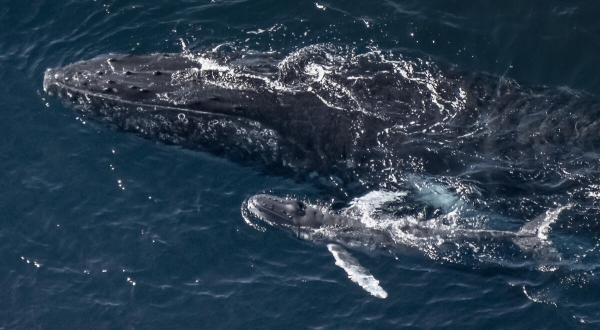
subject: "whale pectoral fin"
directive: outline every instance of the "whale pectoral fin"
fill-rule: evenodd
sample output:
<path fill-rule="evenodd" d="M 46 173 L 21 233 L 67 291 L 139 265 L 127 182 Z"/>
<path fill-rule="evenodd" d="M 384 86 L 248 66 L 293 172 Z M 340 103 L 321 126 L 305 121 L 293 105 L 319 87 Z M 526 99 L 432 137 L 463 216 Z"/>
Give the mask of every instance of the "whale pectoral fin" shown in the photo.
<path fill-rule="evenodd" d="M 357 284 L 372 295 L 378 298 L 385 299 L 388 295 L 386 291 L 379 285 L 379 281 L 365 268 L 359 264 L 358 260 L 352 256 L 349 252 L 342 247 L 336 244 L 328 244 L 327 247 L 335 259 L 335 264 L 344 270 L 347 274 L 349 279 Z"/>

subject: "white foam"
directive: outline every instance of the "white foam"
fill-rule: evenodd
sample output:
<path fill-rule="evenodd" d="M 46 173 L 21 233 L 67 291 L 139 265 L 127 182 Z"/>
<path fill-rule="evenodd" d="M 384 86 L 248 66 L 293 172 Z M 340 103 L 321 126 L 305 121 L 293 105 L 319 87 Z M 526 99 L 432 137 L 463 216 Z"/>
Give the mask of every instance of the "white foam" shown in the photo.
<path fill-rule="evenodd" d="M 407 195 L 407 192 L 403 191 L 395 191 L 375 190 L 377 191 L 372 191 L 360 197 L 353 199 L 350 203 L 349 207 L 344 210 L 343 213 L 359 217 L 361 222 L 368 227 L 380 227 L 387 222 L 373 216 L 378 209 L 385 204 L 396 200 Z"/>
<path fill-rule="evenodd" d="M 371 191 L 361 197 L 355 198 L 350 202 L 350 207 L 358 207 L 367 211 L 372 211 L 386 203 L 396 200 L 401 197 L 407 196 L 407 191 L 397 191 L 375 190 L 376 191 Z"/>
<path fill-rule="evenodd" d="M 234 70 L 233 69 L 227 66 L 219 64 L 218 62 L 212 59 L 200 56 L 195 56 L 194 59 L 197 63 L 201 64 L 201 70 L 204 71 L 212 71 L 227 72 L 231 72 Z"/>
<path fill-rule="evenodd" d="M 308 65 L 307 65 L 305 69 L 305 72 L 309 75 L 315 77 L 314 81 L 318 82 L 322 81 L 326 73 L 330 73 L 331 72 L 321 65 L 320 65 L 312 63 Z"/>

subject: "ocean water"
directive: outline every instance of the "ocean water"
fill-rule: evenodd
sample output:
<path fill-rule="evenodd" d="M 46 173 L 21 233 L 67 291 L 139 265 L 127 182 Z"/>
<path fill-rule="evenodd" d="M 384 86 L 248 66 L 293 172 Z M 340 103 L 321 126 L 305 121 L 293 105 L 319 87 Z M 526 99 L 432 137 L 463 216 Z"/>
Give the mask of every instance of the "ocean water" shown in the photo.
<path fill-rule="evenodd" d="M 240 209 L 247 197 L 266 191 L 328 201 L 332 192 L 312 182 L 275 175 L 260 166 L 241 164 L 203 152 L 169 146 L 118 131 L 81 117 L 42 91 L 44 70 L 107 53 L 202 52 L 227 43 L 246 51 L 288 54 L 304 47 L 326 43 L 357 50 L 389 50 L 466 70 L 511 79 L 525 86 L 541 86 L 594 96 L 600 94 L 600 71 L 597 60 L 600 43 L 600 6 L 589 1 L 486 1 L 470 4 L 460 1 L 306 1 L 67 1 L 60 3 L 49 1 L 4 1 L 0 7 L 0 183 L 0 329 L 199 329 L 306 328 L 333 329 L 396 328 L 442 328 L 555 329 L 600 327 L 600 281 L 597 276 L 600 259 L 598 156 L 592 149 L 584 154 L 576 173 L 560 174 L 559 181 L 524 187 L 522 181 L 492 190 L 494 173 L 481 170 L 473 185 L 492 192 L 468 204 L 486 205 L 489 212 L 522 221 L 554 207 L 568 206 L 573 210 L 557 218 L 549 235 L 566 258 L 559 268 L 521 267 L 513 256 L 495 255 L 494 263 L 471 263 L 462 258 L 433 257 L 419 245 L 403 244 L 395 254 L 355 252 L 362 265 L 375 275 L 390 296 L 383 300 L 371 296 L 350 281 L 324 246 L 301 240 L 271 229 L 259 231 L 244 222 Z M 441 186 L 412 199 L 425 199 L 442 211 L 457 201 Z M 362 206 L 375 195 L 356 200 Z M 556 172 L 573 168 L 556 165 Z"/>

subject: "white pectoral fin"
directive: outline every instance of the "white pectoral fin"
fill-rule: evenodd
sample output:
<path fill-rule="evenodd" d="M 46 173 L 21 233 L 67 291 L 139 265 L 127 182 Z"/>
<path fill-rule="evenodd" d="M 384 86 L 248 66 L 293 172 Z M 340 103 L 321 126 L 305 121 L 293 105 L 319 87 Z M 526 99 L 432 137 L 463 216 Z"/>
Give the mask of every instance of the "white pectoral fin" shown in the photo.
<path fill-rule="evenodd" d="M 328 244 L 327 247 L 335 259 L 335 264 L 344 270 L 347 274 L 350 280 L 356 283 L 372 295 L 378 298 L 385 299 L 388 295 L 386 291 L 379 285 L 379 281 L 365 268 L 359 264 L 358 260 L 352 256 L 349 252 L 342 247 L 336 244 Z"/>

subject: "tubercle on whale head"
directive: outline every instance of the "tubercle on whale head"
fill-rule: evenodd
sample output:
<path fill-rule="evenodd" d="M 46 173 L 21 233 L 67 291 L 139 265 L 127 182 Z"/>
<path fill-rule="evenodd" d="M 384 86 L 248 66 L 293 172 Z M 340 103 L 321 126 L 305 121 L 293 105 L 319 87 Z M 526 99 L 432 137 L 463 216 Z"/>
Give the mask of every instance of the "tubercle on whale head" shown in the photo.
<path fill-rule="evenodd" d="M 140 56 L 111 54 L 100 56 L 87 60 L 77 62 L 61 67 L 46 70 L 43 82 L 44 91 L 51 93 L 58 93 L 60 97 L 64 93 L 69 93 L 73 95 L 95 95 L 110 99 L 119 99 L 123 101 L 136 102 L 142 101 L 150 103 L 149 100 L 153 99 L 157 94 L 166 93 L 173 90 L 171 82 L 171 72 L 200 66 L 188 60 L 168 54 L 156 54 Z"/>
<path fill-rule="evenodd" d="M 216 116 L 226 116 L 260 122 L 271 128 L 287 129 L 286 123 L 291 122 L 301 123 L 310 122 L 306 117 L 308 109 L 315 110 L 314 98 L 304 97 L 283 93 L 279 94 L 265 87 L 265 83 L 261 77 L 251 74 L 238 74 L 220 67 L 209 66 L 181 54 L 124 55 L 110 54 L 46 70 L 43 81 L 43 89 L 49 94 L 55 94 L 72 104 L 85 104 L 90 108 L 103 106 L 107 104 L 133 108 L 139 107 L 149 110 L 156 110 L 177 115 L 182 112 L 188 116 L 202 116 L 208 114 Z M 97 113 L 102 117 L 109 117 L 115 113 L 109 108 Z"/>

